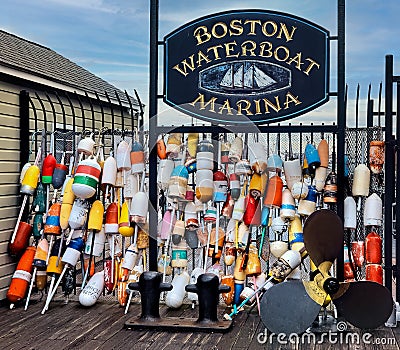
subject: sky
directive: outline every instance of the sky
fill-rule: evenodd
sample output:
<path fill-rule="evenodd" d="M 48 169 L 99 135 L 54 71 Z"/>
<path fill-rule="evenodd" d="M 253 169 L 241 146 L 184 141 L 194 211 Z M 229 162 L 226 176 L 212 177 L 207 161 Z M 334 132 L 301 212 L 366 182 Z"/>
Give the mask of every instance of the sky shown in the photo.
<path fill-rule="evenodd" d="M 133 96 L 133 89 L 137 90 L 142 101 L 148 106 L 149 99 L 149 20 L 150 0 L 1 0 L 0 17 L 0 29 L 48 47 L 107 81 L 122 90 L 126 90 Z M 347 0 L 346 5 L 346 81 L 349 90 L 348 113 L 348 126 L 354 126 L 355 97 L 357 84 L 360 84 L 360 116 L 365 112 L 368 84 L 372 86 L 371 97 L 377 100 L 380 82 L 384 81 L 385 55 L 390 54 L 394 55 L 394 73 L 400 76 L 400 0 Z M 332 0 L 160 0 L 160 18 L 159 39 L 185 23 L 202 16 L 218 12 L 236 9 L 263 9 L 284 12 L 305 18 L 327 29 L 332 36 L 337 34 L 337 1 Z M 314 121 L 333 121 L 336 117 L 336 104 L 331 98 L 330 102 L 306 116 Z M 336 79 L 335 62 L 336 45 L 331 46 L 331 90 L 335 90 Z M 161 104 L 160 110 L 165 110 L 164 114 L 176 114 Z M 161 59 L 159 69 L 161 78 L 163 69 Z M 159 92 L 163 88 L 160 82 Z M 360 118 L 361 126 L 364 119 Z"/>

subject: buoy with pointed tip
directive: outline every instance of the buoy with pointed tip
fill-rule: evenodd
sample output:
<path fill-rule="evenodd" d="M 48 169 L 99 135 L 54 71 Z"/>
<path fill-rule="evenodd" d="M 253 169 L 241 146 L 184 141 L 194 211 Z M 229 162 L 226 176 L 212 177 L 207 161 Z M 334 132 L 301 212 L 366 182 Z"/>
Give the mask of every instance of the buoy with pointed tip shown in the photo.
<path fill-rule="evenodd" d="M 121 235 L 125 237 L 129 237 L 133 235 L 134 233 L 134 228 L 130 226 L 129 210 L 128 203 L 125 201 L 122 205 L 119 219 L 118 224 L 119 226 L 118 231 Z"/>
<path fill-rule="evenodd" d="M 80 153 L 87 155 L 85 156 L 89 156 L 93 155 L 93 154 L 95 143 L 91 135 L 89 135 L 79 141 L 77 148 L 79 154 Z"/>
<path fill-rule="evenodd" d="M 349 196 L 345 198 L 344 203 L 344 228 L 347 229 L 355 230 L 357 226 L 357 206 L 355 201 L 353 197 Z"/>
<path fill-rule="evenodd" d="M 240 161 L 242 157 L 243 147 L 243 141 L 241 137 L 237 136 L 235 138 L 231 143 L 228 157 L 230 162 L 232 163 L 236 163 Z"/>
<path fill-rule="evenodd" d="M 314 173 L 316 169 L 317 168 L 321 165 L 321 161 L 317 150 L 312 144 L 308 143 L 306 146 L 305 151 L 305 157 L 307 161 L 308 167 L 312 174 L 313 173 Z"/>
<path fill-rule="evenodd" d="M 129 144 L 126 140 L 122 139 L 118 145 L 117 147 L 116 156 L 116 161 L 117 169 L 123 171 L 127 171 L 131 169 L 131 164 L 130 153 Z"/>
<path fill-rule="evenodd" d="M 382 199 L 375 193 L 373 193 L 366 199 L 364 209 L 364 226 L 373 226 L 378 227 L 382 226 L 382 210 L 383 212 L 382 203 Z"/>
<path fill-rule="evenodd" d="M 56 202 L 50 207 L 46 217 L 46 221 L 44 227 L 44 233 L 47 234 L 56 235 L 60 235 L 61 233 L 60 221 L 61 203 Z"/>
<path fill-rule="evenodd" d="M 142 144 L 141 143 L 137 141 L 133 141 L 131 150 L 130 154 L 131 170 L 132 174 L 142 174 L 145 168 L 144 149 Z"/>

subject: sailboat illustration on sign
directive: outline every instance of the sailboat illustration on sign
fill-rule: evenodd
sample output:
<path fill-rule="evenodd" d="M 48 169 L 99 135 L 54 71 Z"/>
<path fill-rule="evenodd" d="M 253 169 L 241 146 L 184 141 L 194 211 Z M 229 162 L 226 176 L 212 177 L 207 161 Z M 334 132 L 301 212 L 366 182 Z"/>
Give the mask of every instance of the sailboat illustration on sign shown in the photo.
<path fill-rule="evenodd" d="M 229 90 L 251 90 L 255 91 L 264 89 L 267 87 L 277 83 L 277 81 L 273 79 L 255 65 L 253 64 L 245 70 L 244 64 L 241 64 L 235 71 L 232 63 L 227 71 L 223 77 L 219 85 L 224 89 Z"/>

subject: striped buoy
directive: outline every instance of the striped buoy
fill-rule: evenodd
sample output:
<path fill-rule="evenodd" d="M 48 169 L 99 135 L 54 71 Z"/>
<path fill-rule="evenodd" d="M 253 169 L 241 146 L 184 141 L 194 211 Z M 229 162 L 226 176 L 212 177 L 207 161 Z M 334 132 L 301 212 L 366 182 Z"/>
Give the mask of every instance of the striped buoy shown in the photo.
<path fill-rule="evenodd" d="M 96 193 L 97 185 L 99 181 L 101 170 L 100 166 L 93 156 L 89 158 L 81 161 L 78 165 L 74 179 L 74 182 L 72 186 L 72 189 L 76 196 L 82 198 L 90 198 Z"/>

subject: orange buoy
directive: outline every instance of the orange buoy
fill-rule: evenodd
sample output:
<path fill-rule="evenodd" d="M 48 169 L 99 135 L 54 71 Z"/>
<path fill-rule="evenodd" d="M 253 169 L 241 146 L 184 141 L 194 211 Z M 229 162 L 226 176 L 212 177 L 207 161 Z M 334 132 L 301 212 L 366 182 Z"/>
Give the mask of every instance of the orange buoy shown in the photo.
<path fill-rule="evenodd" d="M 366 241 L 365 245 L 366 255 L 365 253 L 366 263 L 369 264 L 381 264 L 382 262 L 382 240 L 380 236 L 375 232 L 370 232 L 366 237 Z"/>
<path fill-rule="evenodd" d="M 60 221 L 61 203 L 56 202 L 51 206 L 49 210 L 46 218 L 46 222 L 44 226 L 44 234 L 60 235 L 61 232 Z"/>
<path fill-rule="evenodd" d="M 30 245 L 25 251 L 21 257 L 14 273 L 6 296 L 8 300 L 12 303 L 16 303 L 24 298 L 26 293 L 32 276 L 33 266 L 33 260 L 36 252 L 36 248 Z"/>
<path fill-rule="evenodd" d="M 166 150 L 166 146 L 163 138 L 160 138 L 157 142 L 156 147 L 157 145 L 157 154 L 160 159 L 166 159 L 167 157 Z"/>
<path fill-rule="evenodd" d="M 280 207 L 282 203 L 282 199 L 283 183 L 282 179 L 278 176 L 276 175 L 269 178 L 266 189 L 264 198 L 263 205 L 270 208 L 273 207 Z"/>
<path fill-rule="evenodd" d="M 9 253 L 10 255 L 15 256 L 19 256 L 25 251 L 29 244 L 29 239 L 31 235 L 33 230 L 33 226 L 28 223 L 20 221 L 17 232 L 14 241 L 9 243 L 9 248 L 8 246 Z"/>
<path fill-rule="evenodd" d="M 367 264 L 366 267 L 366 280 L 371 281 L 373 281 L 378 283 L 383 284 L 383 267 L 379 264 Z"/>
<path fill-rule="evenodd" d="M 327 168 L 329 164 L 329 149 L 328 142 L 324 139 L 322 139 L 318 145 L 317 150 L 320 160 L 320 166 L 323 167 Z"/>

